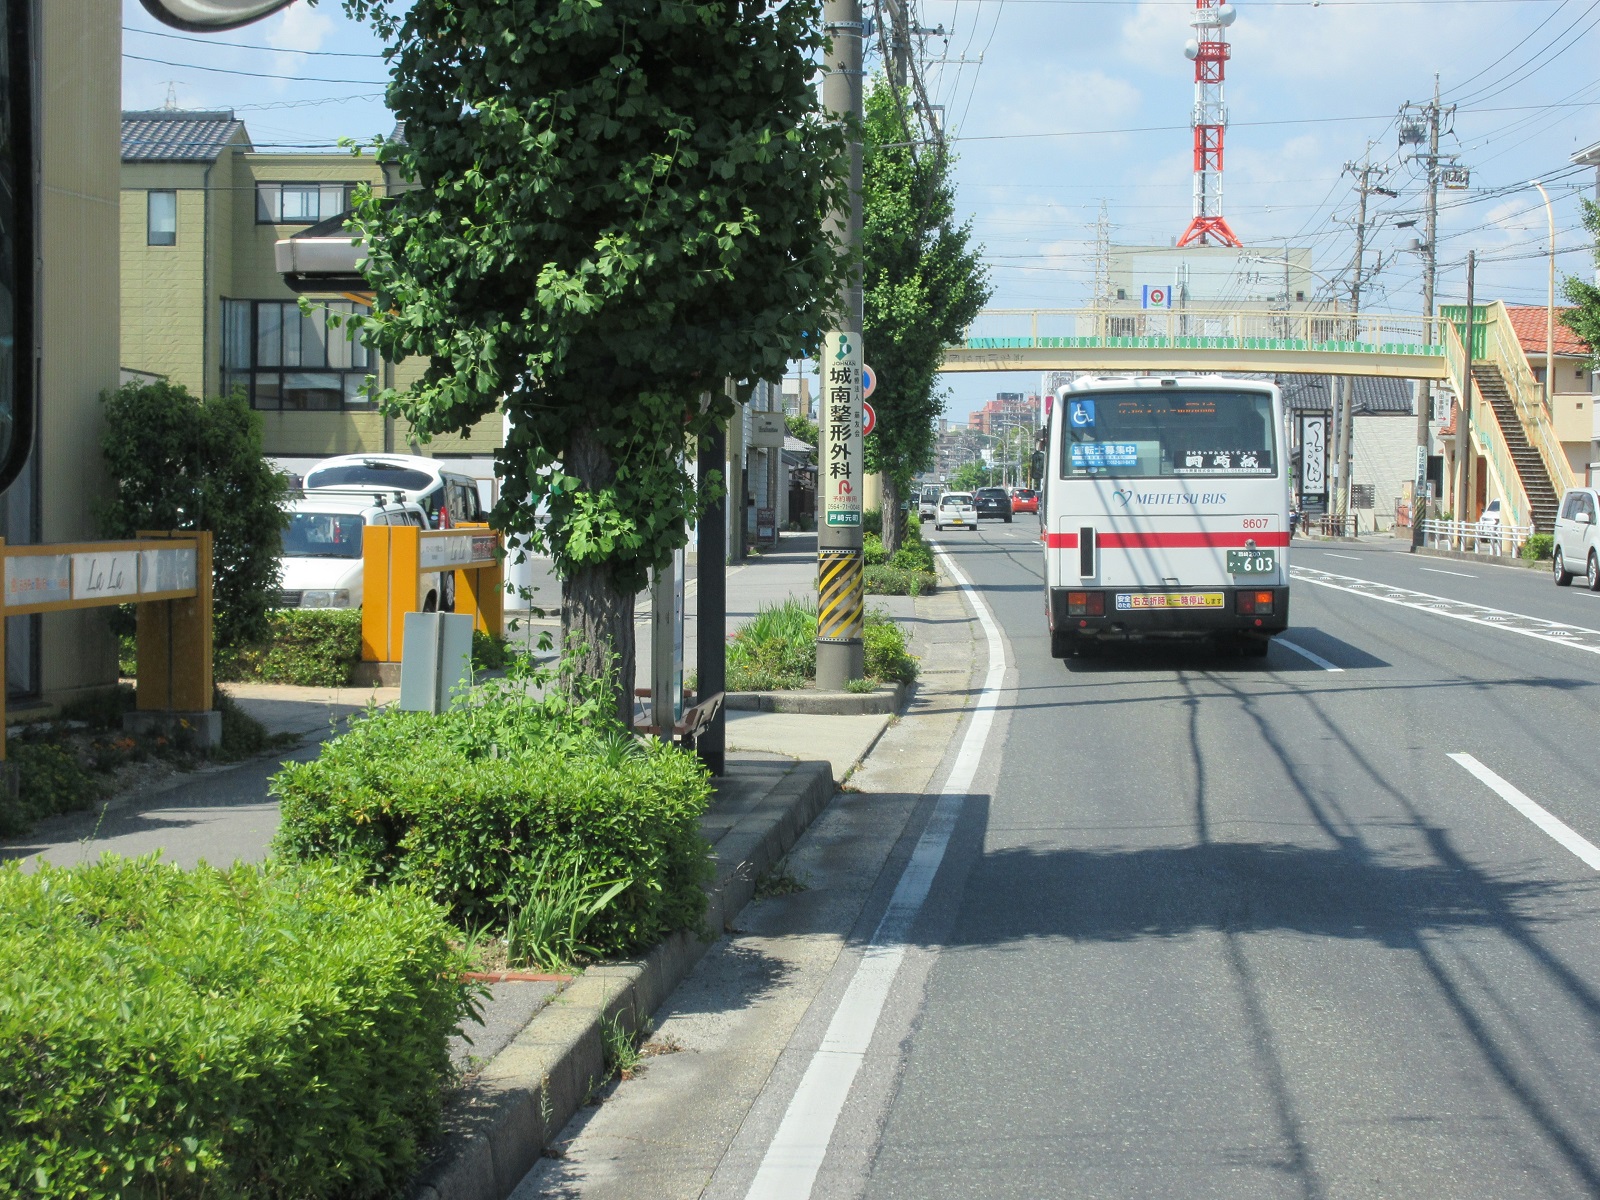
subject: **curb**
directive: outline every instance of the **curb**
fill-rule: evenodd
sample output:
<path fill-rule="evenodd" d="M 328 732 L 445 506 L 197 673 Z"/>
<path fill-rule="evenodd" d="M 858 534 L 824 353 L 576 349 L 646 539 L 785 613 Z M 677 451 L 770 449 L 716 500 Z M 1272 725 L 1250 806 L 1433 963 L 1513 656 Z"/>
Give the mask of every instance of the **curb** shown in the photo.
<path fill-rule="evenodd" d="M 1515 556 L 1479 554 L 1423 547 L 1415 549 L 1412 553 L 1422 556 L 1462 562 L 1536 570 L 1548 573 L 1552 570 L 1550 559 L 1530 561 Z"/>
<path fill-rule="evenodd" d="M 889 715 L 900 711 L 906 702 L 906 684 L 895 683 L 867 693 L 825 692 L 802 690 L 728 693 L 724 699 L 724 709 L 732 711 L 753 711 L 813 715 Z"/>
<path fill-rule="evenodd" d="M 711 946 L 694 933 L 679 931 L 654 948 L 643 959 L 588 969 L 550 1002 L 482 1071 L 463 1103 L 446 1118 L 456 1128 L 446 1137 L 446 1154 L 423 1171 L 408 1191 L 412 1200 L 506 1200 L 549 1144 L 581 1106 L 606 1069 L 602 1022 L 616 1022 L 635 1035 Z M 765 810 L 745 815 L 717 844 L 718 878 L 709 890 L 705 923 L 714 941 L 753 897 L 758 877 L 783 856 L 831 799 L 836 788 L 827 762 L 798 762 L 766 798 Z"/>

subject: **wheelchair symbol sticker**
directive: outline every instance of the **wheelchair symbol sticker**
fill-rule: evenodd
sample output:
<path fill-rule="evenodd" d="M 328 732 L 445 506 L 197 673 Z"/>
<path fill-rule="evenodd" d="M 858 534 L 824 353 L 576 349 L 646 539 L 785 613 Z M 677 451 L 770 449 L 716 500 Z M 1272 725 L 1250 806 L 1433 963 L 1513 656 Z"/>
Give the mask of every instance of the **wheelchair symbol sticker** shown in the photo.
<path fill-rule="evenodd" d="M 1095 402 L 1090 400 L 1074 400 L 1069 403 L 1069 422 L 1071 427 L 1080 429 L 1093 428 L 1096 422 Z"/>

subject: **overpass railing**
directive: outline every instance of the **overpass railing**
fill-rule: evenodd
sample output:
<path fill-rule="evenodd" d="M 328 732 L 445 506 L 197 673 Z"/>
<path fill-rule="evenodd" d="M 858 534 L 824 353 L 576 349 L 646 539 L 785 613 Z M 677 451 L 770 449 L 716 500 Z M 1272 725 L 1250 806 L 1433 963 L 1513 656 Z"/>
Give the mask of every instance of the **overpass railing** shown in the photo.
<path fill-rule="evenodd" d="M 1342 313 L 1336 310 L 1291 312 L 1229 309 L 1136 309 L 1102 307 L 1075 309 L 989 309 L 978 314 L 959 345 L 969 349 L 1202 349 L 1330 352 L 1409 355 L 1436 358 L 1444 355 L 1438 328 L 1441 319 L 1422 316 Z"/>
<path fill-rule="evenodd" d="M 1527 441 L 1538 450 L 1558 496 L 1568 488 L 1582 486 L 1583 481 L 1577 478 L 1555 433 L 1552 415 L 1544 401 L 1544 388 L 1536 377 L 1512 325 L 1504 301 L 1497 301 L 1490 307 L 1485 332 L 1485 353 L 1488 360 L 1498 366 L 1516 410 Z"/>

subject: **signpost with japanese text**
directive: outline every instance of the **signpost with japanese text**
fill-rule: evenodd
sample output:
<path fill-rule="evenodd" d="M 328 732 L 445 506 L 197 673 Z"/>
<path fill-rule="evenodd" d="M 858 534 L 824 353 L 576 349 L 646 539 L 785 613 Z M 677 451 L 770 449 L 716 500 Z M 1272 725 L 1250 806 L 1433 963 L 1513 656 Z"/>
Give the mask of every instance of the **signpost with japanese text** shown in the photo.
<path fill-rule="evenodd" d="M 818 527 L 819 569 L 817 682 L 820 690 L 841 691 L 849 680 L 861 678 L 865 667 L 862 640 L 864 598 L 862 574 L 863 400 L 863 360 L 860 334 L 852 332 L 827 333 L 821 362 L 822 406 L 820 426 L 819 499 L 822 512 Z"/>

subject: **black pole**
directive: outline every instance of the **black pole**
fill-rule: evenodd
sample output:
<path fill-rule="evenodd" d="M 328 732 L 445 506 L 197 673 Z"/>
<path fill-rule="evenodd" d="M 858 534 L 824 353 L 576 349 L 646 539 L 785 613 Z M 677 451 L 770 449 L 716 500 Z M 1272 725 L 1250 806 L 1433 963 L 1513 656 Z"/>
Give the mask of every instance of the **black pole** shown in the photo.
<path fill-rule="evenodd" d="M 698 522 L 697 569 L 698 597 L 697 606 L 696 703 L 726 690 L 726 541 L 728 500 L 726 495 L 707 508 Z M 714 776 L 722 776 L 725 766 L 725 717 L 720 707 L 713 721 L 695 740 L 695 750 Z M 713 473 L 727 475 L 725 430 L 718 428 L 700 440 L 699 477 L 703 480 Z M 739 498 L 741 517 L 743 496 Z"/>

